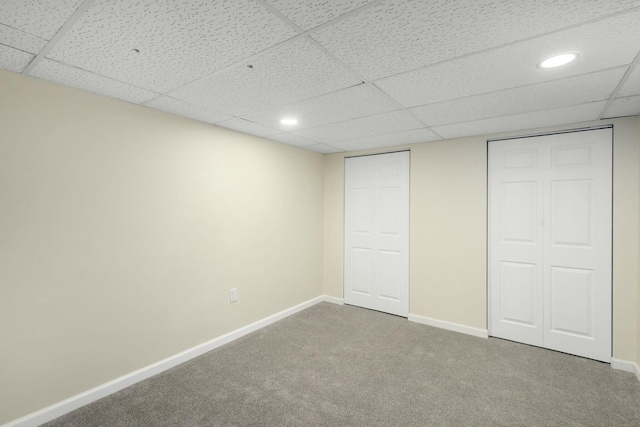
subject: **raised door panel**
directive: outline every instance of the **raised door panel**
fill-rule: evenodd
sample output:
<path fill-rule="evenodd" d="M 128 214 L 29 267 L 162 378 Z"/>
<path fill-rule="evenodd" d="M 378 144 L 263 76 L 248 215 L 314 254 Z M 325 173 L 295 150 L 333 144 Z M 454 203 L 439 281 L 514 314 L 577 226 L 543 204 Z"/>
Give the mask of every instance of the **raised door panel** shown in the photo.
<path fill-rule="evenodd" d="M 401 287 L 399 286 L 402 282 L 402 253 L 399 251 L 380 250 L 378 253 L 378 262 L 379 294 L 380 298 L 397 302 L 400 302 L 402 297 Z"/>
<path fill-rule="evenodd" d="M 535 328 L 537 323 L 538 290 L 537 287 L 537 269 L 535 264 L 507 262 L 502 262 L 499 283 L 500 290 L 499 317 L 501 322 L 508 322 Z"/>
<path fill-rule="evenodd" d="M 593 287 L 592 280 L 593 272 L 589 270 L 561 267 L 551 267 L 550 294 L 550 321 L 549 328 L 552 333 L 564 334 L 584 338 L 593 338 Z"/>
<path fill-rule="evenodd" d="M 551 219 L 550 223 L 551 245 L 584 248 L 591 247 L 592 243 L 593 213 L 593 193 L 592 180 L 562 180 L 550 182 L 551 198 Z"/>
<path fill-rule="evenodd" d="M 537 198 L 538 188 L 538 181 L 525 181 L 523 182 L 504 182 L 500 184 L 501 189 L 500 202 L 501 209 L 500 216 L 500 228 L 501 242 L 506 243 L 537 244 L 537 212 L 538 202 Z"/>

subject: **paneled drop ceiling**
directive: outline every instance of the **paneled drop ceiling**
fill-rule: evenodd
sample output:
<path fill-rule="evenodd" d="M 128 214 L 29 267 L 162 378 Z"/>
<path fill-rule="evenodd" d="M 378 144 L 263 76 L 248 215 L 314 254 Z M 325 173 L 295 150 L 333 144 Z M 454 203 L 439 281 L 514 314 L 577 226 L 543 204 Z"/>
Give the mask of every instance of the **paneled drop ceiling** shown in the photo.
<path fill-rule="evenodd" d="M 0 68 L 73 87 L 322 153 L 373 148 L 640 114 L 640 0 L 280 0 L 0 0 Z M 579 52 L 578 60 L 563 67 L 547 70 L 536 67 L 541 60 L 560 52 Z M 297 125 L 281 125 L 282 118 L 297 118 Z"/>

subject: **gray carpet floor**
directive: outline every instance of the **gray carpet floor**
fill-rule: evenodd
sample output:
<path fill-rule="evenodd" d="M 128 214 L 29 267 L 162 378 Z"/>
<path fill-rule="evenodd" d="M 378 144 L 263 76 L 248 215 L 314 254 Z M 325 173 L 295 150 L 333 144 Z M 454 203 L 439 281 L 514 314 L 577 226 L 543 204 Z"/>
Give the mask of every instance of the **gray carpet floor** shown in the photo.
<path fill-rule="evenodd" d="M 640 383 L 633 374 L 614 370 L 607 364 L 499 339 L 482 339 L 410 322 L 402 318 L 360 308 L 322 303 L 50 422 L 45 426 L 297 426 L 314 425 L 349 426 L 640 426 Z"/>

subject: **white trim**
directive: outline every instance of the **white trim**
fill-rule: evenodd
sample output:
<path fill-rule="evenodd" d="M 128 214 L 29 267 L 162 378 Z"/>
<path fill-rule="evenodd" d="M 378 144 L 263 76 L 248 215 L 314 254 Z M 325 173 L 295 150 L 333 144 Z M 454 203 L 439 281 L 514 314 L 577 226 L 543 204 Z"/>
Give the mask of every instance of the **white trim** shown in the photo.
<path fill-rule="evenodd" d="M 323 295 L 322 298 L 324 302 L 327 302 L 340 305 L 344 305 L 344 300 L 343 298 L 339 298 L 327 295 Z"/>
<path fill-rule="evenodd" d="M 410 321 L 448 330 L 466 334 L 482 338 L 488 338 L 488 330 L 468 326 L 446 321 L 426 317 L 412 314 L 408 314 L 408 320 Z"/>
<path fill-rule="evenodd" d="M 35 427 L 59 417 L 79 408 L 169 369 L 246 335 L 324 301 L 340 304 L 340 299 L 323 295 L 312 299 L 248 325 L 164 359 L 81 393 L 3 425 L 2 427 Z"/>
<path fill-rule="evenodd" d="M 629 361 L 618 359 L 611 357 L 611 366 L 613 369 L 620 370 L 632 373 L 634 373 L 640 382 L 640 366 L 636 363 Z"/>

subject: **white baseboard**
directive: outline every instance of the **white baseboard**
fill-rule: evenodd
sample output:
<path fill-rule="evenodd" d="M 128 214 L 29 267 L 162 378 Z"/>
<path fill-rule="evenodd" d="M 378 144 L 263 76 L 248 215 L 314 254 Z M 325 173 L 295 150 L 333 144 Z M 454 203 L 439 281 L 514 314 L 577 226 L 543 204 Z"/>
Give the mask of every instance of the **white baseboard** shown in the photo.
<path fill-rule="evenodd" d="M 79 408 L 160 373 L 255 331 L 324 301 L 340 304 L 340 299 L 327 296 L 319 296 L 295 306 L 221 336 L 155 363 L 120 377 L 67 399 L 3 425 L 2 427 L 35 427 L 59 417 Z"/>
<path fill-rule="evenodd" d="M 618 359 L 611 357 L 611 368 L 624 371 L 634 373 L 640 382 L 640 366 L 634 362 Z"/>
<path fill-rule="evenodd" d="M 440 320 L 430 318 L 413 314 L 409 314 L 407 320 L 439 328 L 457 332 L 483 338 L 488 338 L 488 330 L 484 329 L 476 328 L 451 322 Z"/>
<path fill-rule="evenodd" d="M 344 300 L 343 298 L 339 298 L 326 295 L 322 295 L 323 301 L 331 303 L 340 305 L 344 305 Z"/>

